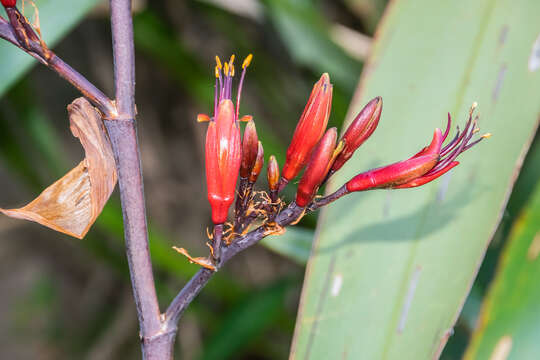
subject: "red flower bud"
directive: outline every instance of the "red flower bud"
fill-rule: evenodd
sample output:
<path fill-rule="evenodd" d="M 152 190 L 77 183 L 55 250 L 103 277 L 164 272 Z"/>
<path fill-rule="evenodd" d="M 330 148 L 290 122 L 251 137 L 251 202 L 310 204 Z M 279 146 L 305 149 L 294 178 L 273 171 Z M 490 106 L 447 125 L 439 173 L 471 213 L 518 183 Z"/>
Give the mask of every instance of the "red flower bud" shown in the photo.
<path fill-rule="evenodd" d="M 330 167 L 336 145 L 337 133 L 336 128 L 331 128 L 326 132 L 313 152 L 312 156 L 302 177 L 299 184 L 296 196 L 296 204 L 301 207 L 305 207 L 311 202 L 317 191 L 320 185 L 325 178 Z"/>
<path fill-rule="evenodd" d="M 276 159 L 274 155 L 271 155 L 269 159 L 267 170 L 267 178 L 269 186 L 270 191 L 277 191 L 279 182 L 279 167 Z"/>
<path fill-rule="evenodd" d="M 234 199 L 235 194 L 235 190 L 241 158 L 240 130 L 238 124 L 235 120 L 235 111 L 233 103 L 230 99 L 225 99 L 220 102 L 215 121 L 211 121 L 207 130 L 206 145 L 206 173 L 208 197 L 212 210 L 212 219 L 215 224 L 220 224 L 226 221 L 228 210 Z"/>
<path fill-rule="evenodd" d="M 249 177 L 249 182 L 253 184 L 254 183 L 256 182 L 264 164 L 264 152 L 263 147 L 261 142 L 259 140 L 258 145 L 258 147 L 256 160 L 254 165 L 252 168 L 251 173 Z"/>
<path fill-rule="evenodd" d="M 240 170 L 240 177 L 244 178 L 248 178 L 255 163 L 257 158 L 258 148 L 258 138 L 254 121 L 250 120 L 246 125 L 243 137 L 242 146 L 242 158 Z"/>
<path fill-rule="evenodd" d="M 16 5 L 16 0 L 1 0 L 2 5 L 7 8 L 15 7 Z"/>
<path fill-rule="evenodd" d="M 382 188 L 408 188 L 420 186 L 428 183 L 441 176 L 459 164 L 455 159 L 462 153 L 481 141 L 481 140 L 490 136 L 490 134 L 486 134 L 475 140 L 470 142 L 474 134 L 479 131 L 476 127 L 477 121 L 477 117 L 473 120 L 472 114 L 476 106 L 476 102 L 471 108 L 469 115 L 469 119 L 462 133 L 460 133 L 459 128 L 453 140 L 443 147 L 442 144 L 448 136 L 451 124 L 451 119 L 449 114 L 446 131 L 443 135 L 440 129 L 436 129 L 431 144 L 423 149 L 408 160 L 403 161 L 384 167 L 368 171 L 358 175 L 349 181 L 346 186 L 348 192 Z"/>
<path fill-rule="evenodd" d="M 308 160 L 314 148 L 323 134 L 327 125 L 331 107 L 332 93 L 332 86 L 328 74 L 324 73 L 314 86 L 308 102 L 296 127 L 291 143 L 288 148 L 285 162 L 282 173 L 282 181 L 287 182 L 291 180 L 298 175 Z"/>
<path fill-rule="evenodd" d="M 215 95 L 214 118 L 199 116 L 198 119 L 203 121 L 210 120 L 206 138 L 206 168 L 207 194 L 212 210 L 212 221 L 216 224 L 221 224 L 226 221 L 229 208 L 234 200 L 237 180 L 241 162 L 241 135 L 238 121 L 239 115 L 239 105 L 241 90 L 246 71 L 252 56 L 248 56 L 242 67 L 242 73 L 235 107 L 232 101 L 232 82 L 235 72 L 233 55 L 230 60 L 222 65 L 221 61 L 216 57 L 215 80 Z"/>
<path fill-rule="evenodd" d="M 370 137 L 377 127 L 378 125 L 383 105 L 381 97 L 376 97 L 369 102 L 360 112 L 349 126 L 341 139 L 344 143 L 344 148 L 338 156 L 333 164 L 331 172 L 333 173 L 339 170 L 350 158 L 356 150 L 358 148 Z"/>

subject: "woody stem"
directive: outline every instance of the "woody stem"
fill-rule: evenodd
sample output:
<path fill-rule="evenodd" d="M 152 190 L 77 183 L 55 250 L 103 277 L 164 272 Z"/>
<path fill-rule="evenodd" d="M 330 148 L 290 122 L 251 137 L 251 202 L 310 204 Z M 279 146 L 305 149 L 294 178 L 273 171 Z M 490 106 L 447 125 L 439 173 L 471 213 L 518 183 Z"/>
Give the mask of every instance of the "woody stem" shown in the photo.
<path fill-rule="evenodd" d="M 118 171 L 119 186 L 124 224 L 125 245 L 135 302 L 139 321 L 142 344 L 143 360 L 171 360 L 175 329 L 163 331 L 149 251 L 143 182 L 135 119 L 135 66 L 132 19 L 131 14 L 131 0 L 110 0 L 114 63 L 114 74 L 116 97 L 117 116 L 104 121 L 110 137 Z"/>
<path fill-rule="evenodd" d="M 31 48 L 26 48 L 18 42 L 13 26 L 6 20 L 0 16 L 0 37 L 11 43 L 35 58 L 55 72 L 75 87 L 107 117 L 113 117 L 116 113 L 113 103 L 106 95 L 81 74 L 75 70 L 50 50 L 47 50 L 48 54 L 48 58 L 31 50 L 41 48 L 41 44 L 33 42 L 29 40 L 32 44 Z"/>
<path fill-rule="evenodd" d="M 200 292 L 212 277 L 215 272 L 205 268 L 201 268 L 176 296 L 167 309 L 164 315 L 164 329 L 172 329 L 176 328 L 178 322 L 187 307 Z M 219 269 L 233 257 L 242 251 L 252 246 L 265 237 L 271 234 L 266 225 L 263 225 L 243 236 L 237 238 L 227 247 L 223 247 L 220 260 L 216 265 L 216 269 Z M 299 207 L 293 202 L 289 207 L 279 213 L 274 221 L 279 227 L 284 227 L 294 222 L 304 212 L 304 208 Z"/>

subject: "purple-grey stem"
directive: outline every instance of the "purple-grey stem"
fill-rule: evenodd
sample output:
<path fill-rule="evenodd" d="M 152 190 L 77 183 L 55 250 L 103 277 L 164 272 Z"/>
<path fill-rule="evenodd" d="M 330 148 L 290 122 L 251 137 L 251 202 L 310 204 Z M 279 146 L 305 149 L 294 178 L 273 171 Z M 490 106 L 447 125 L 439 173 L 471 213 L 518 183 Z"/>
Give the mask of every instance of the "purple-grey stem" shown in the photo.
<path fill-rule="evenodd" d="M 164 325 L 165 329 L 175 329 L 180 318 L 187 307 L 204 287 L 211 278 L 214 273 L 214 271 L 205 268 L 201 268 L 184 287 L 170 304 L 165 314 Z M 232 244 L 223 248 L 219 264 L 217 265 L 217 269 L 221 268 L 224 264 L 237 254 L 242 251 L 255 244 L 269 234 L 267 226 L 263 225 L 245 235 L 233 240 Z M 304 212 L 304 208 L 300 208 L 293 202 L 289 207 L 279 213 L 274 222 L 280 227 L 285 227 L 297 220 L 300 215 Z"/>
<path fill-rule="evenodd" d="M 43 56 L 21 46 L 17 40 L 12 27 L 5 19 L 0 16 L 0 37 L 10 42 L 56 72 L 75 87 L 107 117 L 112 118 L 116 115 L 116 110 L 113 103 L 106 95 L 83 76 L 67 64 L 53 52 L 50 52 L 50 59 L 46 60 Z M 38 48 L 41 44 L 36 44 Z"/>
<path fill-rule="evenodd" d="M 135 120 L 135 66 L 132 17 L 131 12 L 131 0 L 110 0 L 116 98 L 117 117 L 105 120 L 116 162 L 124 223 L 125 245 L 141 333 L 143 359 L 165 360 L 172 359 L 172 354 L 175 331 L 163 331 L 153 275 L 149 249 L 142 172 Z"/>

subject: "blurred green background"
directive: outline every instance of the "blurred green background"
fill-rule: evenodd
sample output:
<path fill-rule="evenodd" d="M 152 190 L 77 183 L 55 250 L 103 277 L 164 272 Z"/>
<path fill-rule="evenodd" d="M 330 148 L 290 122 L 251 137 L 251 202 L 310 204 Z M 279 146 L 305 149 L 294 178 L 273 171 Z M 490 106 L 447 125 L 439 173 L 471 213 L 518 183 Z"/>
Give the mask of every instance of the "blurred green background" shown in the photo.
<path fill-rule="evenodd" d="M 233 52 L 239 57 L 255 54 L 244 88 L 242 113 L 254 115 L 266 158 L 274 153 L 282 165 L 287 144 L 314 82 L 324 72 L 329 72 L 335 89 L 330 125 L 340 127 L 355 89 L 377 25 L 386 5 L 386 0 L 198 0 L 184 1 L 170 0 L 142 1 L 134 1 L 139 127 L 148 214 L 151 226 L 151 248 L 161 305 L 165 306 L 197 268 L 171 250 L 172 245 L 185 247 L 195 254 L 206 253 L 204 230 L 210 223 L 204 185 L 203 146 L 206 127 L 195 121 L 197 112 L 210 112 L 213 100 L 213 59 L 216 54 L 226 58 Z M 34 224 L 0 217 L 0 359 L 127 359 L 139 357 L 136 320 L 122 244 L 122 224 L 116 192 L 87 238 L 80 242 Z M 298 228 L 240 255 L 217 276 L 190 307 L 181 322 L 176 346 L 178 359 L 285 359 L 289 354 L 306 259 L 309 255 L 316 216 L 307 216 Z M 10 45 L 0 44 L 0 76 L 0 207 L 14 207 L 24 204 L 77 163 L 84 154 L 69 131 L 65 106 L 80 95 L 62 80 L 42 66 L 29 67 L 34 61 Z M 106 5 L 98 1 L 38 0 L 43 34 L 56 53 L 110 95 L 113 91 L 109 24 Z M 480 272 L 442 359 L 461 359 L 470 340 L 499 259 L 519 214 L 526 210 L 540 174 L 540 144 L 537 137 L 529 153 Z M 73 10 L 69 14 L 55 10 L 68 3 Z M 538 224 L 532 222 L 532 232 L 538 231 Z M 293 189 L 284 195 L 291 199 Z"/>

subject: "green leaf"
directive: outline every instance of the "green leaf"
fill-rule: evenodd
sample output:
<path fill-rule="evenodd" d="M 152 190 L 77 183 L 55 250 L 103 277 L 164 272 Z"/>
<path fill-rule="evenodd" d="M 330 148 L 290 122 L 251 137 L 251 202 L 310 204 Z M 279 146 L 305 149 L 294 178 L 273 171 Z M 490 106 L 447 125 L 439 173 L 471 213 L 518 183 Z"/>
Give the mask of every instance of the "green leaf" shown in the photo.
<path fill-rule="evenodd" d="M 434 127 L 444 127 L 447 110 L 462 125 L 474 100 L 479 104 L 480 126 L 495 136 L 462 155 L 459 166 L 446 176 L 422 188 L 394 191 L 374 191 L 350 195 L 323 211 L 311 259 L 308 265 L 291 358 L 317 360 L 345 356 L 350 359 L 436 359 L 450 335 L 493 232 L 499 221 L 508 195 L 537 125 L 540 108 L 540 71 L 527 68 L 534 42 L 538 36 L 537 15 L 540 11 L 540 2 L 532 0 L 470 1 L 436 2 L 425 0 L 401 0 L 394 2 L 383 20 L 373 52 L 350 110 L 351 116 L 374 96 L 381 95 L 384 100 L 383 117 L 375 134 L 332 181 L 329 187 L 335 190 L 358 172 L 408 157 L 429 142 Z"/>
<path fill-rule="evenodd" d="M 97 4 L 99 0 L 35 0 L 35 3 L 39 10 L 39 16 L 42 35 L 45 41 L 51 48 L 74 26 L 83 18 L 85 14 Z M 0 98 L 5 92 L 5 91 L 26 73 L 37 61 L 30 56 L 6 41 L 2 40 L 0 43 L 0 76 Z M 28 11 L 32 8 L 28 6 L 24 9 Z M 31 14 L 28 19 L 32 20 Z"/>
<path fill-rule="evenodd" d="M 482 359 L 495 358 L 495 353 L 500 352 L 506 347 L 510 356 L 503 358 L 509 360 L 516 359 L 531 359 L 536 358 L 540 350 L 540 346 L 537 340 L 537 335 L 540 330 L 540 310 L 538 306 L 540 299 L 540 288 L 538 281 L 540 274 L 540 262 L 538 257 L 540 250 L 540 181 L 527 207 L 522 212 L 512 228 L 507 245 L 503 251 L 502 255 L 493 284 L 482 306 L 479 325 L 466 352 L 465 359 Z"/>
<path fill-rule="evenodd" d="M 312 230 L 299 227 L 289 227 L 283 235 L 269 236 L 261 241 L 262 244 L 279 254 L 286 256 L 301 265 L 305 265 L 308 260 L 311 250 L 314 231 Z"/>

